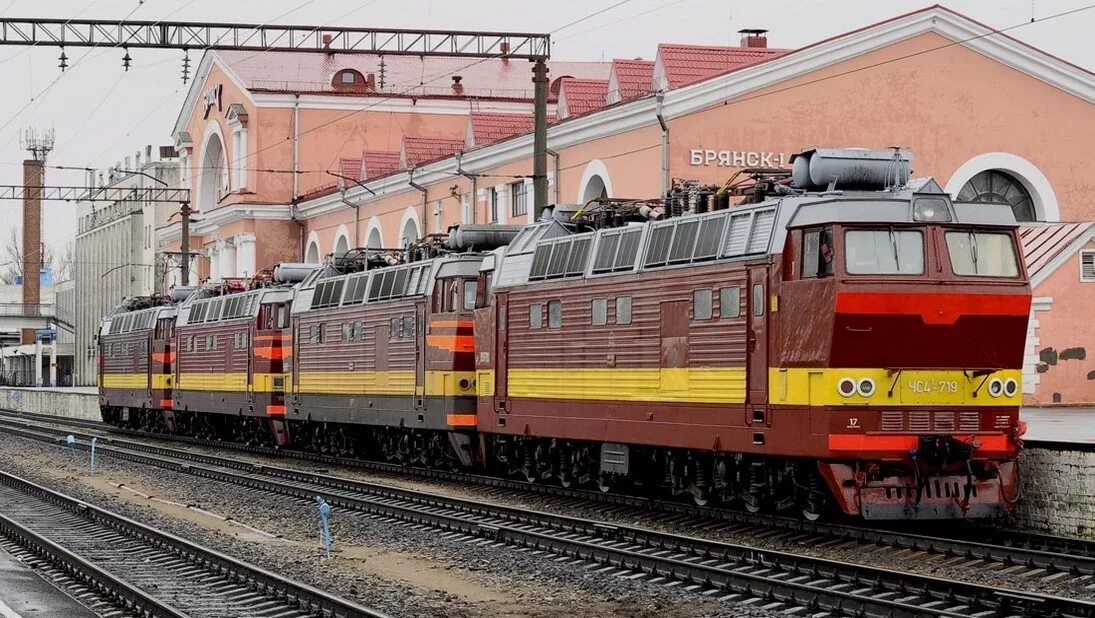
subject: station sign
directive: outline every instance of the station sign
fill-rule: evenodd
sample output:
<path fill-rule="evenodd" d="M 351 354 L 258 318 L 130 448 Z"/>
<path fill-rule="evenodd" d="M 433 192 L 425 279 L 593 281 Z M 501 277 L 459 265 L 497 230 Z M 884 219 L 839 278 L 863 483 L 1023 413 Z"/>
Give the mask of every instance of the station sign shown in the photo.
<path fill-rule="evenodd" d="M 206 91 L 203 96 L 204 114 L 204 118 L 208 118 L 211 108 L 215 106 L 219 112 L 222 110 L 222 100 L 223 84 L 217 84 Z"/>
<path fill-rule="evenodd" d="M 733 167 L 737 168 L 752 167 L 787 167 L 790 157 L 783 153 L 756 151 L 717 150 L 713 149 L 691 148 L 690 153 L 690 166 L 707 167 Z"/>

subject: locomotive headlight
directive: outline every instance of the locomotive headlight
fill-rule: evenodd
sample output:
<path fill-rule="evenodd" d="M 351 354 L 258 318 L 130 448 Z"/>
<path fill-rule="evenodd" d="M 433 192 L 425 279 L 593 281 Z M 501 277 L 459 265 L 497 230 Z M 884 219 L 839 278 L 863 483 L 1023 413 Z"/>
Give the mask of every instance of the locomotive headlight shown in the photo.
<path fill-rule="evenodd" d="M 1014 397 L 1018 392 L 1018 384 L 1016 380 L 1012 378 L 1008 378 L 1003 385 L 1004 394 L 1009 397 Z"/>
<path fill-rule="evenodd" d="M 988 387 L 988 391 L 989 395 L 995 398 L 1000 396 L 1004 391 L 1004 382 L 997 378 L 993 378 L 989 383 Z"/>
<path fill-rule="evenodd" d="M 844 397 L 850 397 L 856 393 L 856 383 L 852 378 L 846 377 L 840 380 L 837 385 L 837 389 L 839 394 Z"/>
<path fill-rule="evenodd" d="M 946 222 L 950 221 L 950 215 L 948 209 L 947 200 L 940 198 L 920 198 L 914 201 L 913 210 L 913 217 L 915 221 L 922 222 Z"/>
<path fill-rule="evenodd" d="M 860 395 L 864 397 L 870 397 L 875 392 L 876 388 L 874 380 L 867 378 L 863 378 L 858 383 L 857 390 Z"/>

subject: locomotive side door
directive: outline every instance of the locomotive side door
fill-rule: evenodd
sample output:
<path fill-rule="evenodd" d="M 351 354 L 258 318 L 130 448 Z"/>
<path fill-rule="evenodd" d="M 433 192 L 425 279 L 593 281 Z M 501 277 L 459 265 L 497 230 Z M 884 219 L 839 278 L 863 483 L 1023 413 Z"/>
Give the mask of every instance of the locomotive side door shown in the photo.
<path fill-rule="evenodd" d="M 252 321 L 244 333 L 245 338 L 243 342 L 244 351 L 246 352 L 247 390 L 249 404 L 253 406 L 255 400 L 254 387 L 254 356 L 255 358 L 254 348 L 255 336 L 258 330 L 256 321 Z"/>
<path fill-rule="evenodd" d="M 747 406 L 763 406 L 767 403 L 768 389 L 768 347 L 767 326 L 768 316 L 767 267 L 750 267 L 748 275 L 748 296 L 747 357 Z M 748 417 L 752 419 L 752 411 Z"/>
<path fill-rule="evenodd" d="M 425 406 L 424 402 L 425 384 L 425 367 L 427 360 L 427 354 L 425 344 L 426 330 L 425 301 L 416 302 L 414 313 L 415 368 L 415 395 L 414 405 L 415 409 L 421 411 Z"/>
<path fill-rule="evenodd" d="M 146 395 L 150 403 L 153 404 L 153 377 L 156 372 L 153 367 L 154 363 L 156 343 L 156 335 L 155 337 L 156 326 L 147 334 L 142 349 L 145 353 L 141 354 L 146 365 Z"/>
<path fill-rule="evenodd" d="M 300 374 L 301 358 L 298 352 L 302 349 L 301 330 L 301 326 L 299 320 L 292 320 L 292 337 L 293 353 L 291 357 L 292 368 L 291 369 L 291 378 L 292 400 L 294 404 L 299 404 L 300 400 Z"/>
<path fill-rule="evenodd" d="M 494 367 L 495 371 L 494 386 L 496 409 L 507 409 L 508 405 L 506 401 L 508 394 L 507 384 L 508 380 L 508 294 L 500 293 L 496 295 L 494 305 L 496 330 L 495 331 L 495 358 Z"/>

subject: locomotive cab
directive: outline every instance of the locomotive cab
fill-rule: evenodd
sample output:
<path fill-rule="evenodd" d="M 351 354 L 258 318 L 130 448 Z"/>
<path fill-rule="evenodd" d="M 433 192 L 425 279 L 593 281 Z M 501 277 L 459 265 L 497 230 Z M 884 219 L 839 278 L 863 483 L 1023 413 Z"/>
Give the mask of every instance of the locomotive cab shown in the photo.
<path fill-rule="evenodd" d="M 1030 299 L 1029 285 L 1019 255 L 1015 219 L 1006 204 L 952 204 L 946 194 L 910 194 L 884 199 L 845 195 L 801 205 L 790 222 L 782 259 L 780 342 L 781 360 L 772 375 L 772 404 L 808 406 L 814 432 L 824 436 L 829 458 L 818 463 L 843 512 L 871 518 L 907 518 L 994 515 L 1015 495 L 1014 460 L 1019 450 L 1022 348 L 1015 343 L 1025 339 Z"/>

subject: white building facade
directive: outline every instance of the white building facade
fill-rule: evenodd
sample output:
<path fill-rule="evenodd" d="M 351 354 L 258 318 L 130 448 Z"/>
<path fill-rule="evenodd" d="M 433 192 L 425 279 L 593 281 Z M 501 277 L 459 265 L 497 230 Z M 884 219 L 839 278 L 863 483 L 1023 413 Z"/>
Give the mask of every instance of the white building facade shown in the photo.
<path fill-rule="evenodd" d="M 163 284 L 171 264 L 156 252 L 156 230 L 164 226 L 179 209 L 179 204 L 174 202 L 131 201 L 108 203 L 85 199 L 77 202 L 79 224 L 76 238 L 75 275 L 76 296 L 75 371 L 79 385 L 95 385 L 97 360 L 96 338 L 101 319 L 126 297 L 164 293 Z M 107 170 L 88 176 L 86 197 L 101 188 L 133 188 L 178 187 L 180 180 L 175 147 L 148 147 Z"/>

